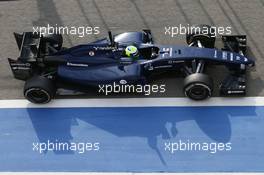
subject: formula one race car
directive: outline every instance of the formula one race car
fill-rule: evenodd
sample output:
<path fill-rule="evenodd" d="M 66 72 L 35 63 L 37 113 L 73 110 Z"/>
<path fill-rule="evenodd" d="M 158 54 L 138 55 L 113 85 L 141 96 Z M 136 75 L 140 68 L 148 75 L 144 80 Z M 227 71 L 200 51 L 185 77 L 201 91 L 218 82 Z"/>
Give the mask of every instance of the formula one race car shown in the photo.
<path fill-rule="evenodd" d="M 88 44 L 78 45 L 71 48 L 66 48 L 62 47 L 63 40 L 60 34 L 41 35 L 37 33 L 30 32 L 26 32 L 22 34 L 14 34 L 20 51 L 20 55 L 17 60 L 8 59 L 15 78 L 21 80 L 25 80 L 24 93 L 25 98 L 34 103 L 47 103 L 54 97 L 58 88 L 71 89 L 85 92 L 88 87 L 95 87 L 102 84 L 125 83 L 134 85 L 147 83 L 149 77 L 154 74 L 163 71 L 179 70 L 180 73 L 186 77 L 184 81 L 183 90 L 186 96 L 194 100 L 203 100 L 211 96 L 213 89 L 213 81 L 211 77 L 205 73 L 205 67 L 212 65 L 225 65 L 230 72 L 227 78 L 223 80 L 219 88 L 221 95 L 244 95 L 246 92 L 246 85 L 245 78 L 246 68 L 254 65 L 254 61 L 246 57 L 246 36 L 242 35 L 235 35 L 221 36 L 225 48 L 219 49 L 215 49 L 215 37 L 209 32 L 205 34 L 198 30 L 187 34 L 186 38 L 188 46 L 168 45 L 162 45 L 154 44 L 150 29 L 141 32 L 128 32 L 113 36 L 109 31 L 109 38 L 102 39 Z M 199 25 L 198 28 L 206 28 L 211 32 L 213 28 L 207 25 Z"/>

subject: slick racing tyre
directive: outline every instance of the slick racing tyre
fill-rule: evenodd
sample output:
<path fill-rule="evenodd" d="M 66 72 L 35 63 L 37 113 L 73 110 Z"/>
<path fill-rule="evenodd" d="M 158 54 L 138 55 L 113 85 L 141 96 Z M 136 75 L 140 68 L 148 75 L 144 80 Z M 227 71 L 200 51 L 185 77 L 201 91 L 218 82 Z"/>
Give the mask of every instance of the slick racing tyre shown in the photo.
<path fill-rule="evenodd" d="M 208 75 L 200 73 L 195 73 L 186 77 L 184 81 L 184 91 L 185 95 L 191 99 L 196 100 L 203 100 L 211 96 L 213 88 L 213 81 Z"/>
<path fill-rule="evenodd" d="M 24 88 L 24 95 L 26 99 L 33 103 L 39 104 L 43 104 L 47 103 L 53 98 L 54 98 L 56 91 L 56 89 L 53 82 L 49 79 L 45 77 L 40 76 L 36 76 L 26 81 Z"/>
<path fill-rule="evenodd" d="M 186 41 L 188 45 L 189 45 L 193 43 L 195 44 L 192 46 L 198 46 L 197 43 L 198 39 L 200 41 L 203 47 L 208 48 L 214 48 L 215 44 L 215 35 L 216 37 L 215 29 L 208 25 L 200 24 L 202 25 L 199 25 L 191 27 L 192 30 L 188 33 L 186 35 Z"/>

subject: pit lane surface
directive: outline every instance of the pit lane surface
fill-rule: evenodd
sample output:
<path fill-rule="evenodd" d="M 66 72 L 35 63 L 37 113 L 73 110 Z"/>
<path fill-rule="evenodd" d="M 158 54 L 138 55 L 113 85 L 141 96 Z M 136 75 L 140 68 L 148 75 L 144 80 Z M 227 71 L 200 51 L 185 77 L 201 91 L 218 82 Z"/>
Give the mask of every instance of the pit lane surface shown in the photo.
<path fill-rule="evenodd" d="M 0 99 L 6 99 L 23 98 L 22 94 L 23 82 L 13 79 L 12 74 L 8 65 L 6 58 L 10 57 L 15 59 L 18 55 L 18 50 L 12 32 L 32 31 L 32 26 L 45 26 L 48 24 L 62 26 L 85 26 L 100 27 L 100 35 L 90 35 L 81 39 L 75 35 L 64 36 L 65 46 L 72 46 L 81 43 L 86 43 L 97 39 L 106 36 L 109 29 L 114 33 L 118 33 L 127 31 L 140 30 L 143 28 L 148 28 L 152 30 L 156 43 L 165 44 L 185 44 L 185 37 L 180 35 L 176 37 L 172 38 L 168 35 L 164 35 L 165 31 L 164 26 L 174 26 L 205 23 L 217 26 L 232 26 L 232 34 L 246 34 L 248 37 L 248 43 L 250 50 L 249 56 L 256 58 L 256 67 L 248 76 L 248 96 L 264 96 L 264 68 L 263 70 L 264 62 L 264 35 L 263 30 L 264 26 L 263 17 L 264 19 L 263 0 L 165 0 L 88 0 L 71 0 L 67 1 L 53 0 L 18 0 L 10 1 L 0 0 L 0 57 L 1 61 L 0 68 Z M 182 78 L 177 79 L 174 74 L 158 79 L 153 83 L 166 83 L 166 93 L 162 94 L 154 94 L 151 96 L 165 96 L 174 97 L 183 96 L 182 91 Z M 208 70 L 215 81 L 215 86 L 218 86 L 219 82 L 225 77 L 224 69 L 212 67 Z M 85 97 L 95 97 L 99 95 L 92 92 Z M 135 97 L 135 95 L 118 95 L 114 97 L 126 97 L 130 96 Z M 218 96 L 218 92 L 214 90 L 214 96 Z"/>
<path fill-rule="evenodd" d="M 185 98 L 162 98 L 158 101 L 154 99 L 132 98 L 129 99 L 104 99 L 82 100 L 57 100 L 47 105 L 39 106 L 30 104 L 25 100 L 6 100 L 0 101 L 1 106 L 0 111 L 0 171 L 7 172 L 11 171 L 28 172 L 59 172 L 63 171 L 84 172 L 264 172 L 264 155 L 263 149 L 264 143 L 262 138 L 264 130 L 264 98 L 246 98 L 228 99 L 214 98 L 205 102 L 195 103 Z M 60 144 L 70 144 L 73 143 L 77 144 L 84 143 L 99 143 L 99 146 L 88 146 L 88 149 L 82 150 L 83 146 L 74 147 L 58 146 Z M 210 147 L 198 148 L 199 146 L 189 146 L 193 143 L 207 143 Z M 222 145 L 216 149 L 215 143 Z M 222 144 L 229 145 L 224 148 Z"/>

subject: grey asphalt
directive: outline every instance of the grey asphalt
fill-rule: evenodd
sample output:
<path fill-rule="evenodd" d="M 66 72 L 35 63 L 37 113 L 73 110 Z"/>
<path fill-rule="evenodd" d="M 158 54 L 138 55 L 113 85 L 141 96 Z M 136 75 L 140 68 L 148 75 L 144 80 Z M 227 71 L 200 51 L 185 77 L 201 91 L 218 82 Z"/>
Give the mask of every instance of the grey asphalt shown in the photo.
<path fill-rule="evenodd" d="M 81 43 L 86 43 L 97 39 L 106 36 L 109 29 L 114 33 L 118 33 L 128 31 L 140 30 L 143 28 L 147 28 L 151 29 L 156 43 L 165 44 L 185 44 L 185 40 L 184 36 L 180 36 L 172 38 L 164 34 L 165 31 L 164 26 L 175 26 L 191 24 L 208 24 L 218 26 L 232 26 L 232 34 L 245 34 L 248 36 L 249 56 L 256 58 L 256 66 L 248 75 L 248 91 L 247 96 L 264 96 L 264 31 L 263 33 L 264 25 L 264 0 L 159 0 L 67 0 L 0 0 L 0 94 L 0 99 L 12 99 L 23 98 L 22 92 L 23 86 L 23 82 L 13 79 L 6 57 L 15 58 L 18 56 L 18 50 L 12 32 L 32 31 L 32 26 L 42 26 L 48 24 L 62 26 L 85 26 L 100 27 L 100 35 L 90 35 L 82 38 L 72 35 L 65 36 L 65 45 L 69 47 Z M 162 94 L 155 94 L 154 96 L 182 97 L 182 78 L 177 78 L 173 75 L 168 75 L 164 78 L 155 80 L 153 83 L 166 83 L 166 93 Z M 215 86 L 218 86 L 220 80 L 224 78 L 225 72 L 224 68 L 219 68 L 213 67 L 208 69 L 215 81 Z M 97 97 L 97 94 L 93 92 L 88 96 Z M 216 90 L 213 95 L 218 97 L 218 93 Z M 131 94 L 120 97 L 134 96 L 136 96 Z"/>

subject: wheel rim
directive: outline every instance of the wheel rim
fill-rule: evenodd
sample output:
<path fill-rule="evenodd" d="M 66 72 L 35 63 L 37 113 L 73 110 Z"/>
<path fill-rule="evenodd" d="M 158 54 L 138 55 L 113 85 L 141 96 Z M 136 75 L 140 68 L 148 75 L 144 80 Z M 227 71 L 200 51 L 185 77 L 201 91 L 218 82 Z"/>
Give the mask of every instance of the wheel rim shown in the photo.
<path fill-rule="evenodd" d="M 192 99 L 197 100 L 202 100 L 207 98 L 211 95 L 211 91 L 209 87 L 207 85 L 201 84 L 194 84 L 186 88 L 186 95 Z"/>
<path fill-rule="evenodd" d="M 32 89 L 28 89 L 25 93 L 25 97 L 30 101 L 34 103 L 46 103 L 50 101 L 50 96 L 44 89 L 36 88 L 30 88 Z"/>

